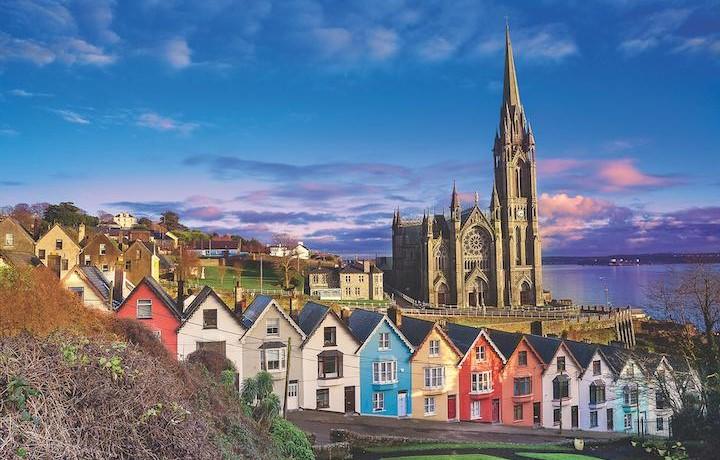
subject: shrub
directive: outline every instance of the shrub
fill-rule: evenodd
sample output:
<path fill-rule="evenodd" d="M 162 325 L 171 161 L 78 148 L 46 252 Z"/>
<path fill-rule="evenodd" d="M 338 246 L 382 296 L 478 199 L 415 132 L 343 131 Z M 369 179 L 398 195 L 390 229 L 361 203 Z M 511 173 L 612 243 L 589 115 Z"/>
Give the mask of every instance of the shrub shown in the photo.
<path fill-rule="evenodd" d="M 160 340 L 142 323 L 134 319 L 113 316 L 108 318 L 106 322 L 108 331 L 131 344 L 139 346 L 143 351 L 156 358 L 164 360 L 172 360 L 170 354 Z"/>
<path fill-rule="evenodd" d="M 205 367 L 212 377 L 218 380 L 221 378 L 223 371 L 228 370 L 236 371 L 234 364 L 223 355 L 217 352 L 208 350 L 196 350 L 187 356 L 187 361 L 194 364 L 199 364 Z"/>
<path fill-rule="evenodd" d="M 292 423 L 284 419 L 278 417 L 273 420 L 271 428 L 271 435 L 276 446 L 280 449 L 284 458 L 300 460 L 314 460 L 315 457 L 309 440 L 305 433 Z"/>

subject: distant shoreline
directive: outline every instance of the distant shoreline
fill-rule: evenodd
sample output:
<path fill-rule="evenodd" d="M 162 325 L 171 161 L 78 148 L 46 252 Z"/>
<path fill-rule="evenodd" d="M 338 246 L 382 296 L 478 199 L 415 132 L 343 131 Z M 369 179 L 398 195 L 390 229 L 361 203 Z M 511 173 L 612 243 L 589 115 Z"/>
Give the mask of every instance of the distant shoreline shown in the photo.
<path fill-rule="evenodd" d="M 699 263 L 710 264 L 720 263 L 720 253 L 660 253 L 658 254 L 621 254 L 605 256 L 547 256 L 543 257 L 543 265 L 550 265 L 616 266 L 650 265 L 683 264 L 695 264 Z"/>

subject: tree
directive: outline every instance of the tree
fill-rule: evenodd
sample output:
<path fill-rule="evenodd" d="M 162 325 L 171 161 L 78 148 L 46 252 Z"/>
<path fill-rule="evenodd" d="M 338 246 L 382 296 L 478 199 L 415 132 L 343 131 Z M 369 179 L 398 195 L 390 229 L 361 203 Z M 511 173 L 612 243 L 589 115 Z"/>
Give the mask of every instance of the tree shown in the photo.
<path fill-rule="evenodd" d="M 243 383 L 241 393 L 241 401 L 248 407 L 251 417 L 262 426 L 269 428 L 272 423 L 273 419 L 279 415 L 281 407 L 281 402 L 277 395 L 273 393 L 273 380 L 271 375 L 265 371 L 261 371 L 254 377 L 247 378 Z"/>
<path fill-rule="evenodd" d="M 258 240 L 253 238 L 249 240 L 242 240 L 241 250 L 251 253 L 266 253 L 266 246 Z"/>
<path fill-rule="evenodd" d="M 143 216 L 138 219 L 138 225 L 149 229 L 151 228 L 153 224 L 152 220 L 147 217 Z"/>
<path fill-rule="evenodd" d="M 180 229 L 186 228 L 180 224 L 180 220 L 179 216 L 176 212 L 170 211 L 164 211 L 161 216 L 160 222 L 170 231 Z"/>
<path fill-rule="evenodd" d="M 113 222 L 113 218 L 114 216 L 110 213 L 104 210 L 98 210 L 97 212 L 97 216 L 100 222 L 103 223 L 111 223 Z"/>
<path fill-rule="evenodd" d="M 197 269 L 200 263 L 198 258 L 193 251 L 187 250 L 182 244 L 176 251 L 177 260 L 176 275 L 177 279 L 185 280 L 189 280 L 197 276 Z"/>
<path fill-rule="evenodd" d="M 276 262 L 283 274 L 282 284 L 282 288 L 287 291 L 292 290 L 295 286 L 294 281 L 294 275 L 300 271 L 296 268 L 298 264 L 296 263 L 297 256 L 294 249 L 297 245 L 297 241 L 289 236 L 287 235 L 276 235 L 274 238 L 274 244 L 286 249 L 276 258 Z"/>
<path fill-rule="evenodd" d="M 45 211 L 43 218 L 49 225 L 58 224 L 69 227 L 77 227 L 81 224 L 92 226 L 96 226 L 99 221 L 97 217 L 90 216 L 82 209 L 78 207 L 72 202 L 62 202 L 55 205 L 49 205 Z"/>
<path fill-rule="evenodd" d="M 223 285 L 224 283 L 224 279 L 227 271 L 227 267 L 225 264 L 223 259 L 220 259 L 220 263 L 217 268 L 218 272 L 218 276 L 220 281 L 220 284 Z"/>
<path fill-rule="evenodd" d="M 19 203 L 13 206 L 9 206 L 3 209 L 3 213 L 17 221 L 22 227 L 35 236 L 39 233 L 44 212 L 47 204 L 43 203 L 38 203 L 31 205 L 24 203 Z"/>

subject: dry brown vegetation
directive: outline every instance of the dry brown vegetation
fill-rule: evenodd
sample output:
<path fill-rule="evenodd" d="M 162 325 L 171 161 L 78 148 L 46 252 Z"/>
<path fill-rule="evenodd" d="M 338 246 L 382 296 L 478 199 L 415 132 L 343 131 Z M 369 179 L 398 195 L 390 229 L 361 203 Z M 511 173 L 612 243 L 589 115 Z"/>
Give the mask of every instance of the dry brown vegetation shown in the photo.
<path fill-rule="evenodd" d="M 0 458 L 144 458 L 152 459 L 177 458 L 209 459 L 226 458 L 279 458 L 278 450 L 266 431 L 244 415 L 237 393 L 212 376 L 201 363 L 177 363 L 144 326 L 132 320 L 122 320 L 86 309 L 49 274 L 42 269 L 24 272 L 0 272 Z"/>

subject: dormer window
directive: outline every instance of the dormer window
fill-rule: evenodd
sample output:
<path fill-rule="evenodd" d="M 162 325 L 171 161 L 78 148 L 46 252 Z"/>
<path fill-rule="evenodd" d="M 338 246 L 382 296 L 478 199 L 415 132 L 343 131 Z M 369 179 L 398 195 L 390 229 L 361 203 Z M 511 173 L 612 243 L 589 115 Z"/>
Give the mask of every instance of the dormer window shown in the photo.
<path fill-rule="evenodd" d="M 324 346 L 335 346 L 336 344 L 336 327 L 325 327 L 323 333 L 324 331 Z"/>
<path fill-rule="evenodd" d="M 217 329 L 217 309 L 207 309 L 203 311 L 203 329 Z"/>
<path fill-rule="evenodd" d="M 271 318 L 266 321 L 266 335 L 269 336 L 279 336 L 279 318 Z"/>
<path fill-rule="evenodd" d="M 99 255 L 106 255 L 106 244 L 100 244 L 99 247 Z"/>
<path fill-rule="evenodd" d="M 557 372 L 564 372 L 566 369 L 566 360 L 564 356 L 559 356 L 556 363 L 557 367 Z"/>
<path fill-rule="evenodd" d="M 518 365 L 521 366 L 527 366 L 527 351 L 522 351 L 518 352 Z"/>
<path fill-rule="evenodd" d="M 484 345 L 480 345 L 475 347 L 475 357 L 476 361 L 478 361 L 482 362 L 486 360 L 486 356 L 485 347 Z"/>

